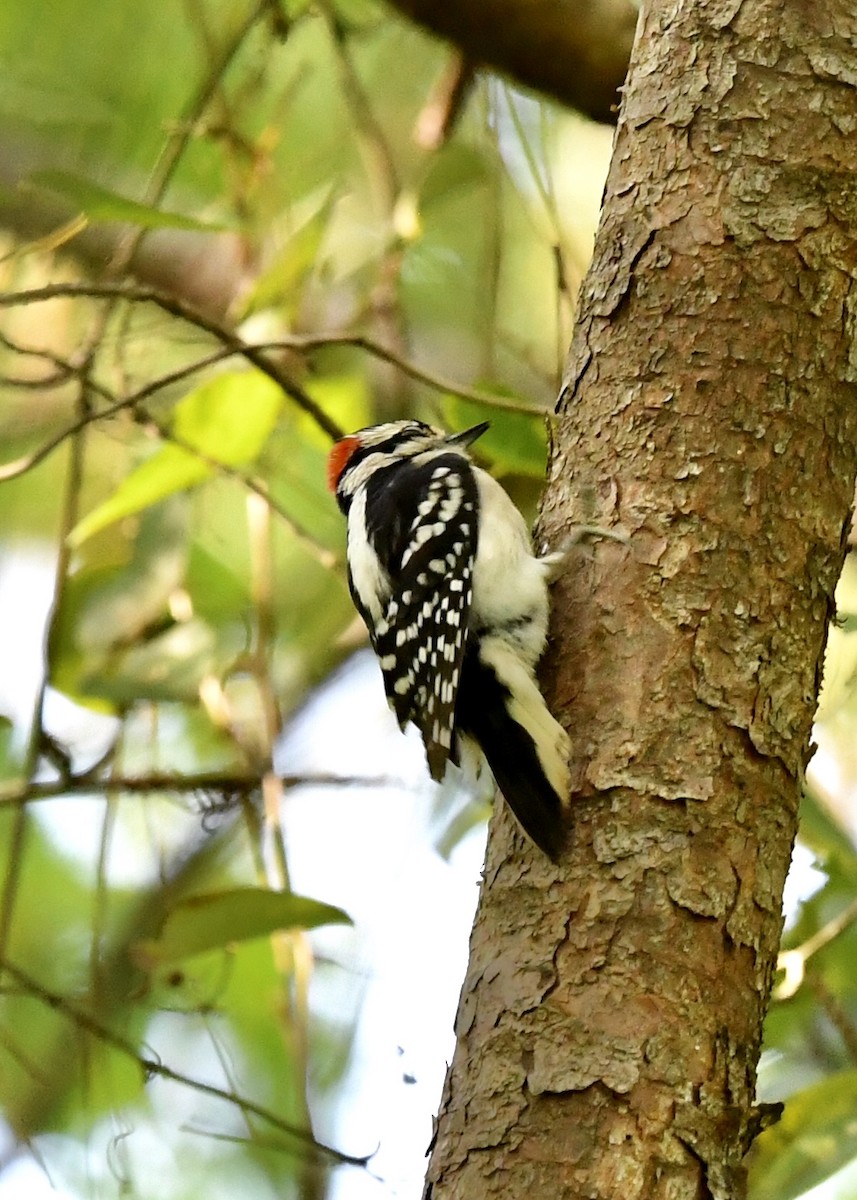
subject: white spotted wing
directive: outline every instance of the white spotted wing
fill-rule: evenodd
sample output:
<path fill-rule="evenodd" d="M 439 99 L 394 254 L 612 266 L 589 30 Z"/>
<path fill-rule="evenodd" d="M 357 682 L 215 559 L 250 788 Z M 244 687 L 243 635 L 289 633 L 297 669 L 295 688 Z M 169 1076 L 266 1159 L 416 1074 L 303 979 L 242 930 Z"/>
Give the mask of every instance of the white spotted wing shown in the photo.
<path fill-rule="evenodd" d="M 393 590 L 382 620 L 376 624 L 373 642 L 382 669 L 387 697 L 402 727 L 411 720 L 421 732 L 432 777 L 441 779 L 452 749 L 456 701 L 466 641 L 478 531 L 478 490 L 470 465 L 457 454 L 443 454 L 420 465 L 411 464 L 367 491 L 366 523 L 377 552 L 384 548 L 385 567 Z"/>

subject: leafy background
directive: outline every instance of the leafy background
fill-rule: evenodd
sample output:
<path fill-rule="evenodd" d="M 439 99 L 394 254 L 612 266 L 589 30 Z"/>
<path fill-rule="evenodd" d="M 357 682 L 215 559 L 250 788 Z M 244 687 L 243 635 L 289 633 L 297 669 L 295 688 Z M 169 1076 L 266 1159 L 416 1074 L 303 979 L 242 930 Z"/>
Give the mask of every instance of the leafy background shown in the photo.
<path fill-rule="evenodd" d="M 374 1142 L 343 1150 L 372 945 L 359 902 L 347 913 L 343 877 L 366 878 L 401 851 L 430 861 L 423 889 L 385 895 L 403 973 L 445 974 L 437 889 L 462 900 L 451 960 L 460 975 L 485 800 L 430 789 L 406 738 L 365 744 L 379 689 L 371 669 L 342 667 L 366 641 L 344 586 L 342 521 L 325 486 L 325 456 L 334 431 L 412 413 L 456 429 L 490 416 L 481 452 L 524 509 L 533 516 L 545 462 L 545 415 L 554 401 L 609 154 L 610 131 L 482 73 L 472 77 L 453 51 L 409 27 L 372 0 L 240 4 L 232 0 L 66 0 L 59 6 L 8 0 L 0 8 L 0 525 L 5 673 L 0 721 L 0 1094 L 3 1106 L 0 1195 L 40 1176 L 68 1196 L 417 1195 L 420 1162 L 403 1183 L 380 1173 Z M 787 1200 L 846 1168 L 823 1195 L 857 1196 L 857 1027 L 854 691 L 857 578 L 849 562 L 840 590 L 841 625 L 833 631 L 780 986 L 768 1020 L 761 1098 L 788 1099 L 784 1120 L 763 1135 L 752 1157 L 752 1197 Z M 44 656 L 23 653 L 24 630 L 45 626 Z M 451 1021 L 427 1005 L 416 1027 Z M 320 704 L 307 699 L 336 670 Z M 402 812 L 412 840 L 395 841 Z"/>

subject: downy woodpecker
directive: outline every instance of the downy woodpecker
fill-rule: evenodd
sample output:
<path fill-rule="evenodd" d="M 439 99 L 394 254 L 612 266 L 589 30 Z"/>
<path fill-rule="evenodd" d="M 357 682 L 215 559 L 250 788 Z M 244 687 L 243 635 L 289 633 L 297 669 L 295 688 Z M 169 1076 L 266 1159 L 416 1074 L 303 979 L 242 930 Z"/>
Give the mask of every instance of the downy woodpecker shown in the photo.
<path fill-rule="evenodd" d="M 564 838 L 563 808 L 569 795 L 569 738 L 550 713 L 535 681 L 535 668 L 547 642 L 548 583 L 562 554 L 535 558 L 524 519 L 498 482 L 472 462 L 467 448 L 489 427 L 487 422 L 454 436 L 418 421 L 397 421 L 365 428 L 335 443 L 328 460 L 328 483 L 347 519 L 348 580 L 353 600 L 366 624 L 382 670 L 387 698 L 402 728 L 411 720 L 421 733 L 432 778 L 442 780 L 448 760 L 459 764 L 469 738 L 479 746 L 507 803 L 528 836 L 552 859 L 557 859 Z"/>

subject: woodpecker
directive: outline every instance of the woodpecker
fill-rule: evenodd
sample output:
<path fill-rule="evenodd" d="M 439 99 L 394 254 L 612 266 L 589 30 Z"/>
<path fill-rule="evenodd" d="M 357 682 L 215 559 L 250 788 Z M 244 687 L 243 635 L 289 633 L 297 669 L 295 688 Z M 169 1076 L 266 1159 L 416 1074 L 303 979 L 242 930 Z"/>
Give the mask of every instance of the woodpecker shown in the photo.
<path fill-rule="evenodd" d="M 499 789 L 526 834 L 550 859 L 557 860 L 564 838 L 563 810 L 569 797 L 569 737 L 549 711 L 536 683 L 534 671 L 546 645 L 549 603 L 548 585 L 563 554 L 535 557 L 524 518 L 499 484 L 471 460 L 468 447 L 489 428 L 487 421 L 454 436 L 417 420 L 391 422 L 364 428 L 334 443 L 328 462 L 328 484 L 347 520 L 347 559 L 350 593 L 365 623 L 383 675 L 386 695 L 402 729 L 412 721 L 421 733 L 432 778 L 442 781 L 448 761 L 461 765 L 473 742 L 481 750 Z"/>

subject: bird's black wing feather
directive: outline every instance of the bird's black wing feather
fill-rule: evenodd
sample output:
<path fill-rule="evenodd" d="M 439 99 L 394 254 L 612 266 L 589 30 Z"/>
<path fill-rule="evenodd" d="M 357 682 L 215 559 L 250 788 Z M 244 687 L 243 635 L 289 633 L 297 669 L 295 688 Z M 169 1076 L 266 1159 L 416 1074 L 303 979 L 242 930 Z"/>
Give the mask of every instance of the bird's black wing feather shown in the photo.
<path fill-rule="evenodd" d="M 521 722 L 516 720 L 510 712 L 511 694 L 491 664 L 482 660 L 475 646 L 469 646 L 462 667 L 456 718 L 456 732 L 471 736 L 481 748 L 500 791 L 526 834 L 552 860 L 557 861 L 561 853 L 565 837 L 562 799 L 554 790 L 544 773 L 533 738 Z"/>
<path fill-rule="evenodd" d="M 478 490 L 472 467 L 458 454 L 440 454 L 421 462 L 408 461 L 377 473 L 367 484 L 366 517 L 368 536 L 389 577 L 393 591 L 383 618 L 375 627 L 373 644 L 381 664 L 387 696 L 401 726 L 412 720 L 421 732 L 432 777 L 441 780 L 452 748 L 456 701 L 467 634 L 478 533 Z"/>

